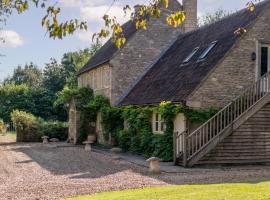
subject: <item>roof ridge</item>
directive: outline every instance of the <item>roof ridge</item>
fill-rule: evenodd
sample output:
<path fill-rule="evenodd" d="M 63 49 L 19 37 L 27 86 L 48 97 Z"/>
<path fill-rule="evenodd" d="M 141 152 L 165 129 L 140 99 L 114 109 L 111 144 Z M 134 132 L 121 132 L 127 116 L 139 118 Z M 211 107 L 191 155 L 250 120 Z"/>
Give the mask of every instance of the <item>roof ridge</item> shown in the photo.
<path fill-rule="evenodd" d="M 216 21 L 202 26 L 195 29 L 191 31 L 181 34 L 181 36 L 183 36 L 188 35 L 197 31 L 202 30 L 208 28 L 210 27 L 208 26 L 212 26 L 223 21 L 224 20 L 234 17 L 237 15 L 239 15 L 243 12 L 247 12 L 248 11 L 247 8 L 243 8 L 241 9 L 236 11 Z M 262 6 L 262 4 L 265 4 L 270 3 L 270 0 L 264 0 L 255 4 L 257 6 Z M 256 7 L 255 8 L 256 10 Z"/>

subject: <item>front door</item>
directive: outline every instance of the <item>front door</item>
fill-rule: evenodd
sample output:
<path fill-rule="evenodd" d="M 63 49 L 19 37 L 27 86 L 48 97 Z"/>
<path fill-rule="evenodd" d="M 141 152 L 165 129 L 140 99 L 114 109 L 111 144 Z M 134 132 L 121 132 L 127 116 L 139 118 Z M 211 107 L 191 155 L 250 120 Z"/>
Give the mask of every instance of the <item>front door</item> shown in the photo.
<path fill-rule="evenodd" d="M 270 44 L 262 44 L 260 48 L 260 59 L 259 66 L 260 76 L 261 76 L 265 75 L 269 70 L 270 72 Z"/>

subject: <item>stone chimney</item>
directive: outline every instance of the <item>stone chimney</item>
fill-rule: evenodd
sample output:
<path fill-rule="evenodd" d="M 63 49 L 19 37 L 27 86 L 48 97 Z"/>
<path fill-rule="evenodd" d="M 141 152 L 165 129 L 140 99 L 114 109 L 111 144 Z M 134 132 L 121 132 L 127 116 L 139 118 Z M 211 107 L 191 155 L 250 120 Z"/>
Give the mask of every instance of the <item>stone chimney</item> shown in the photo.
<path fill-rule="evenodd" d="M 182 0 L 183 10 L 184 11 L 186 12 L 186 19 L 184 23 L 184 32 L 188 32 L 193 30 L 197 28 L 197 0 Z"/>

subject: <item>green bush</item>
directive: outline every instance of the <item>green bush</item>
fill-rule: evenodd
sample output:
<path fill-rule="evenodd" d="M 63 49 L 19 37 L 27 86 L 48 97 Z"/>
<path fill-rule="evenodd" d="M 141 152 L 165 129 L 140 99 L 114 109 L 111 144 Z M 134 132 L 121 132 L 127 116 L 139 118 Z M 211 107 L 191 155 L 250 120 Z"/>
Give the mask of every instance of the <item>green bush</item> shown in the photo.
<path fill-rule="evenodd" d="M 26 85 L 0 85 L 0 117 L 6 122 L 10 122 L 10 117 L 13 110 L 21 110 L 42 118 L 46 120 L 60 120 L 65 121 L 67 118 L 67 114 L 66 110 L 63 105 L 53 106 L 54 102 L 56 99 L 56 95 L 45 88 L 30 87 Z"/>
<path fill-rule="evenodd" d="M 33 115 L 25 112 L 23 111 L 15 110 L 11 113 L 11 117 L 12 121 L 13 122 L 16 129 L 17 135 L 17 142 L 36 142 L 40 141 L 41 135 L 38 135 L 38 122 L 37 118 Z"/>
<path fill-rule="evenodd" d="M 120 148 L 124 151 L 128 151 L 130 150 L 131 142 L 131 135 L 130 131 L 126 130 L 122 130 L 118 132 L 116 136 L 117 142 Z"/>
<path fill-rule="evenodd" d="M 171 161 L 173 157 L 173 135 L 171 134 L 165 134 L 161 135 L 153 135 L 152 138 L 151 145 L 149 145 L 153 148 L 152 155 L 147 155 L 149 156 L 153 156 L 161 158 L 164 161 Z"/>
<path fill-rule="evenodd" d="M 5 125 L 3 120 L 1 118 L 0 120 L 0 134 L 3 133 L 4 133 L 5 129 Z"/>
<path fill-rule="evenodd" d="M 16 129 L 17 135 L 17 142 L 39 142 L 41 141 L 41 137 L 45 135 L 50 137 L 51 138 L 57 138 L 60 140 L 66 140 L 68 135 L 68 126 L 66 123 L 55 121 L 44 121 L 43 119 L 35 117 L 35 116 L 29 113 L 23 111 L 15 110 L 11 113 L 11 118 L 14 125 Z"/>
<path fill-rule="evenodd" d="M 67 140 L 68 136 L 68 124 L 64 122 L 54 121 L 49 121 L 39 120 L 38 133 L 38 135 L 42 135 L 43 136 L 45 135 L 49 137 L 50 138 L 57 138 L 61 141 L 63 141 Z"/>

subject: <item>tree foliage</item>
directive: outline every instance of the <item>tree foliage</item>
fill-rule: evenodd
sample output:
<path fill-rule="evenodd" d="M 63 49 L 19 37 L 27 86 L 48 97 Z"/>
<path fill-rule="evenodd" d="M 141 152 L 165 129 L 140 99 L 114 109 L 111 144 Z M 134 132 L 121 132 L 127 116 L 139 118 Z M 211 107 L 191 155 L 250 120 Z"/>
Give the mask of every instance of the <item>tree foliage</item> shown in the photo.
<path fill-rule="evenodd" d="M 213 23 L 220 20 L 225 17 L 229 15 L 231 13 L 227 11 L 222 9 L 219 9 L 213 13 L 208 13 L 204 15 L 200 18 L 198 20 L 199 26 L 201 26 Z"/>
<path fill-rule="evenodd" d="M 17 85 L 22 84 L 26 84 L 30 86 L 40 86 L 42 82 L 42 71 L 38 68 L 39 67 L 31 62 L 30 64 L 27 64 L 23 67 L 19 65 L 13 72 L 13 75 L 4 80 L 4 84 L 15 84 Z"/>
<path fill-rule="evenodd" d="M 5 22 L 7 17 L 11 15 L 16 10 L 19 14 L 24 12 L 30 8 L 30 5 L 45 10 L 45 14 L 41 21 L 42 26 L 45 27 L 46 31 L 49 33 L 49 37 L 61 39 L 67 35 L 73 34 L 77 30 L 88 30 L 88 25 L 86 21 L 81 21 L 77 19 L 72 19 L 64 21 L 59 20 L 61 12 L 61 7 L 57 6 L 57 4 L 53 4 L 52 5 L 53 1 L 41 0 L 2 0 L 0 10 L 0 22 Z M 159 18 L 164 10 L 168 11 L 169 3 L 170 0 L 151 0 L 149 4 L 143 5 L 136 11 L 129 14 L 130 19 L 135 23 L 137 29 L 147 29 L 148 18 Z M 126 41 L 122 28 L 115 16 L 110 16 L 105 13 L 103 17 L 104 23 L 104 27 L 97 33 L 93 34 L 93 39 L 97 39 L 105 37 L 112 36 L 112 40 L 115 42 L 116 46 L 120 48 Z M 166 20 L 169 25 L 176 27 L 181 25 L 184 21 L 186 17 L 185 12 L 180 10 L 172 12 L 168 15 Z M 204 18 L 202 23 L 205 24 L 217 20 L 225 14 L 222 12 L 218 12 L 213 15 L 209 15 Z M 260 1 L 258 0 L 252 0 L 247 2 L 246 6 L 249 11 L 253 12 L 255 8 L 254 2 Z M 128 5 L 123 6 L 123 13 L 126 15 L 133 9 Z M 113 0 L 114 4 L 117 0 Z"/>
<path fill-rule="evenodd" d="M 43 9 L 45 12 L 44 16 L 41 20 L 41 24 L 46 30 L 49 34 L 49 37 L 61 39 L 66 36 L 72 34 L 77 30 L 87 30 L 88 26 L 87 22 L 76 19 L 71 19 L 64 21 L 59 20 L 61 12 L 61 7 L 57 6 L 57 4 L 53 4 L 52 5 L 53 1 L 41 0 L 3 0 L 1 4 L 0 13 L 1 20 L 2 22 L 15 11 L 20 14 L 30 9 L 31 6 Z M 129 15 L 130 19 L 133 20 L 136 25 L 137 29 L 147 29 L 147 18 L 150 17 L 155 18 L 159 18 L 164 9 L 168 10 L 169 0 L 151 0 L 148 5 L 142 5 L 138 11 L 132 12 Z M 111 36 L 117 47 L 121 47 L 126 41 L 122 28 L 115 16 L 110 16 L 105 13 L 103 17 L 104 23 L 104 28 L 97 33 L 93 35 L 93 39 L 95 38 L 97 39 L 105 37 Z M 182 11 L 176 11 L 170 13 L 167 18 L 167 23 L 175 27 L 181 25 L 185 19 L 185 13 Z M 123 13 L 127 14 L 131 9 L 129 5 L 123 6 Z M 114 4 L 117 0 L 113 0 Z"/>
<path fill-rule="evenodd" d="M 65 121 L 67 117 L 66 111 L 62 105 L 55 107 L 53 106 L 57 96 L 46 89 L 41 87 L 30 87 L 26 85 L 4 85 L 0 87 L 0 117 L 6 122 L 10 122 L 10 114 L 12 111 L 17 109 L 31 113 L 39 117 L 46 119 Z"/>
<path fill-rule="evenodd" d="M 62 90 L 64 87 L 66 83 L 66 78 L 65 70 L 63 66 L 64 65 L 59 64 L 55 59 L 51 59 L 51 62 L 46 64 L 44 69 L 43 72 L 43 79 L 42 83 L 43 87 L 47 89 L 53 93 L 55 93 Z"/>

